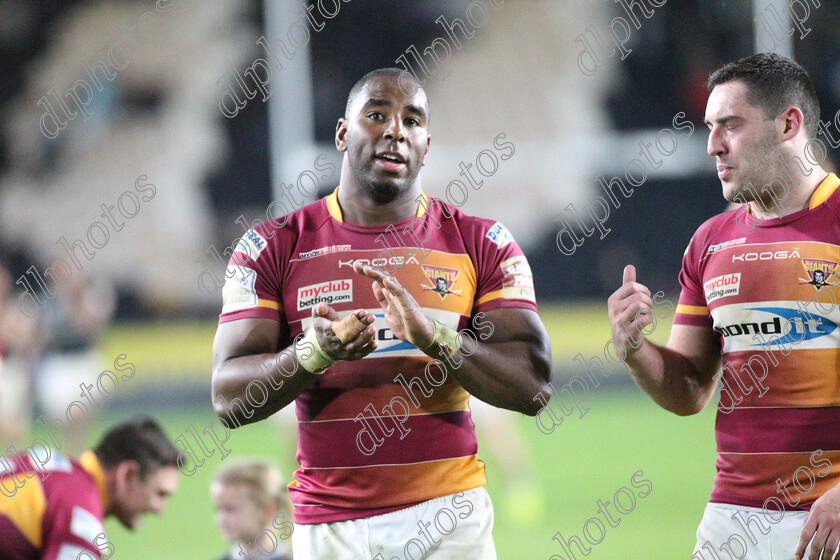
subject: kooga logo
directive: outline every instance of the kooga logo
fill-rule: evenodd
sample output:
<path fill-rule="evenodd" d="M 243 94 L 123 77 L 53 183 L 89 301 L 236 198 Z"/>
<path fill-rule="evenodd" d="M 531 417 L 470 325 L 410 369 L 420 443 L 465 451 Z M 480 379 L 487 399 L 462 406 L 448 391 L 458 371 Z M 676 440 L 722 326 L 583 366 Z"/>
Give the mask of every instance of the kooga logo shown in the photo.
<path fill-rule="evenodd" d="M 778 259 L 783 259 L 801 258 L 797 247 L 791 251 L 783 250 L 774 252 L 768 251 L 759 253 L 757 252 L 744 253 L 739 255 L 732 255 L 732 262 L 759 261 Z"/>
<path fill-rule="evenodd" d="M 769 320 L 737 323 L 713 328 L 724 337 L 741 336 L 747 336 L 751 338 L 756 334 L 777 336 L 767 341 L 768 345 L 796 344 L 831 334 L 838 327 L 835 323 L 825 317 L 812 314 L 807 314 L 795 309 L 780 307 L 747 308 L 743 311 L 757 311 L 768 315 Z M 751 346 L 761 346 L 760 341 Z"/>

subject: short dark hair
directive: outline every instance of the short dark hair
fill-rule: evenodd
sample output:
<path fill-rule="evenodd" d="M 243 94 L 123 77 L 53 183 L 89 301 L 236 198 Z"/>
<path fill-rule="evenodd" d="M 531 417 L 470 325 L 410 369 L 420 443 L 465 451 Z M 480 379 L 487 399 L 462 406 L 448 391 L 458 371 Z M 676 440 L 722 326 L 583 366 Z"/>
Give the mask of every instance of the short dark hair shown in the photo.
<path fill-rule="evenodd" d="M 790 106 L 796 106 L 802 111 L 804 118 L 804 127 L 811 138 L 816 138 L 820 115 L 820 107 L 812 81 L 805 69 L 793 60 L 774 53 L 759 53 L 727 64 L 712 73 L 707 81 L 710 92 L 716 86 L 734 81 L 742 81 L 747 89 L 747 102 L 763 109 L 767 118 L 775 118 L 781 111 Z"/>
<path fill-rule="evenodd" d="M 345 109 L 345 118 L 349 117 L 349 113 L 351 106 L 365 85 L 374 79 L 385 76 L 394 78 L 399 80 L 404 73 L 408 75 L 409 79 L 417 86 L 417 91 L 424 89 L 412 74 L 402 69 L 393 67 L 376 69 L 366 74 L 355 83 L 349 92 Z M 429 111 L 428 100 L 427 99 L 426 111 L 428 117 Z M 408 93 L 403 90 L 404 93 Z"/>
<path fill-rule="evenodd" d="M 126 460 L 134 460 L 139 464 L 140 476 L 144 478 L 164 466 L 177 466 L 179 451 L 165 434 L 160 426 L 153 418 L 146 416 L 138 416 L 130 420 L 120 423 L 107 431 L 100 442 L 93 450 L 103 468 L 110 469 L 115 467 L 120 463 Z"/>

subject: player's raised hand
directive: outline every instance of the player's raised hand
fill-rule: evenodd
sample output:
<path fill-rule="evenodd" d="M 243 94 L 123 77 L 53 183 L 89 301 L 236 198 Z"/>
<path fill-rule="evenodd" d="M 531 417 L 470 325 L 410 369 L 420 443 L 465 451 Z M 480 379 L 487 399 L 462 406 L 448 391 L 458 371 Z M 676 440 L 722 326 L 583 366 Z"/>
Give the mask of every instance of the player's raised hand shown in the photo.
<path fill-rule="evenodd" d="M 423 311 L 411 294 L 393 277 L 376 268 L 356 261 L 353 264 L 354 271 L 373 280 L 372 287 L 375 297 L 382 307 L 387 322 L 394 335 L 401 340 L 408 342 L 420 348 L 428 347 L 434 341 L 434 323 Z"/>
<path fill-rule="evenodd" d="M 313 325 L 321 350 L 334 360 L 355 360 L 360 359 L 376 349 L 375 330 L 374 324 L 375 316 L 363 309 L 355 310 L 354 315 L 364 327 L 356 336 L 345 343 L 340 340 L 333 327 L 333 322 L 340 321 L 340 317 L 334 309 L 322 301 L 313 308 L 312 313 L 315 319 Z"/>
<path fill-rule="evenodd" d="M 645 338 L 642 330 L 653 322 L 651 293 L 647 287 L 636 281 L 636 271 L 634 265 L 628 265 L 624 268 L 622 286 L 615 291 L 608 299 L 608 314 L 612 329 L 613 338 L 618 346 L 624 349 L 625 357 L 633 354 L 641 345 Z"/>

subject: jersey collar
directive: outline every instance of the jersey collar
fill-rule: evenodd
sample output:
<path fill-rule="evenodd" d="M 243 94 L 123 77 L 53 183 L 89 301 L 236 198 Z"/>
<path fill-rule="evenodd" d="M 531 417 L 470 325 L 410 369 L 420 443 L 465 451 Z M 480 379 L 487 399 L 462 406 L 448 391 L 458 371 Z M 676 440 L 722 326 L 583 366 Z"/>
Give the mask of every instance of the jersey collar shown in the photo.
<path fill-rule="evenodd" d="M 343 223 L 343 215 L 337 198 L 339 187 L 336 187 L 334 191 L 325 198 L 327 208 L 331 216 L 336 220 Z M 425 212 L 428 205 L 428 196 L 421 190 L 421 198 L 416 215 L 418 217 L 422 216 Z"/>
<path fill-rule="evenodd" d="M 810 199 L 809 205 L 809 209 L 813 209 L 826 201 L 835 191 L 840 184 L 840 179 L 834 173 L 830 173 L 820 184 L 815 190 Z"/>
<path fill-rule="evenodd" d="M 105 478 L 105 474 L 96 456 L 93 451 L 86 451 L 79 457 L 79 463 L 84 470 L 93 478 L 98 488 L 104 512 L 107 502 L 107 490 Z"/>

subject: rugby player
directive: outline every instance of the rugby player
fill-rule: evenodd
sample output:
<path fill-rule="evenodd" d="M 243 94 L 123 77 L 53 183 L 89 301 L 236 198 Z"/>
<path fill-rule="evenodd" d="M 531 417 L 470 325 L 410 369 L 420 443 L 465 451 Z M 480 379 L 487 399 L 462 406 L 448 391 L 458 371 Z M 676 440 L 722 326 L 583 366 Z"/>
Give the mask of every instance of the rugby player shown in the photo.
<path fill-rule="evenodd" d="M 711 402 L 720 376 L 723 384 L 716 422 L 717 471 L 711 496 L 698 530 L 693 559 L 714 558 L 726 546 L 741 558 L 801 559 L 810 545 L 810 559 L 833 558 L 840 538 L 840 383 L 838 379 L 838 313 L 835 305 L 813 303 L 837 301 L 836 277 L 840 260 L 840 179 L 822 168 L 815 140 L 819 124 L 819 105 L 808 73 L 794 61 L 774 54 L 758 54 L 723 66 L 711 75 L 705 121 L 709 129 L 708 154 L 715 158 L 725 200 L 743 205 L 707 220 L 692 237 L 685 254 L 679 278 L 682 289 L 668 344 L 662 348 L 646 340 L 642 331 L 650 322 L 650 290 L 637 281 L 633 265 L 624 268 L 623 285 L 609 298 L 608 311 L 615 339 L 623 345 L 625 360 L 635 381 L 660 406 L 679 415 L 695 414 Z"/>
<path fill-rule="evenodd" d="M 77 462 L 50 450 L 43 466 L 34 462 L 30 455 L 24 454 L 8 457 L 0 466 L 0 480 L 4 495 L 0 500 L 0 560 L 70 560 L 109 557 L 115 554 L 115 547 L 107 539 L 102 523 L 104 516 L 114 516 L 127 528 L 134 530 L 145 512 L 163 513 L 165 499 L 177 490 L 178 470 L 177 462 L 179 451 L 152 418 L 138 417 L 109 429 L 95 448 L 82 454 Z"/>
<path fill-rule="evenodd" d="M 262 420 L 296 400 L 299 468 L 290 486 L 295 522 L 293 549 L 295 558 L 401 558 L 422 553 L 424 558 L 496 558 L 491 534 L 493 516 L 468 405 L 469 394 L 495 406 L 534 415 L 540 409 L 536 394 L 546 389 L 550 373 L 550 343 L 537 311 L 530 268 L 522 252 L 505 227 L 491 220 L 470 217 L 423 192 L 419 175 L 429 153 L 429 104 L 423 88 L 400 69 L 378 69 L 364 76 L 349 92 L 345 115 L 338 120 L 335 136 L 336 149 L 344 153 L 339 186 L 331 195 L 288 214 L 281 228 L 262 223 L 244 237 L 233 257 L 224 289 L 224 303 L 214 344 L 212 388 L 215 412 L 232 425 Z M 353 312 L 365 328 L 348 343 L 340 343 L 330 325 Z M 257 385 L 270 386 L 264 396 Z"/>

